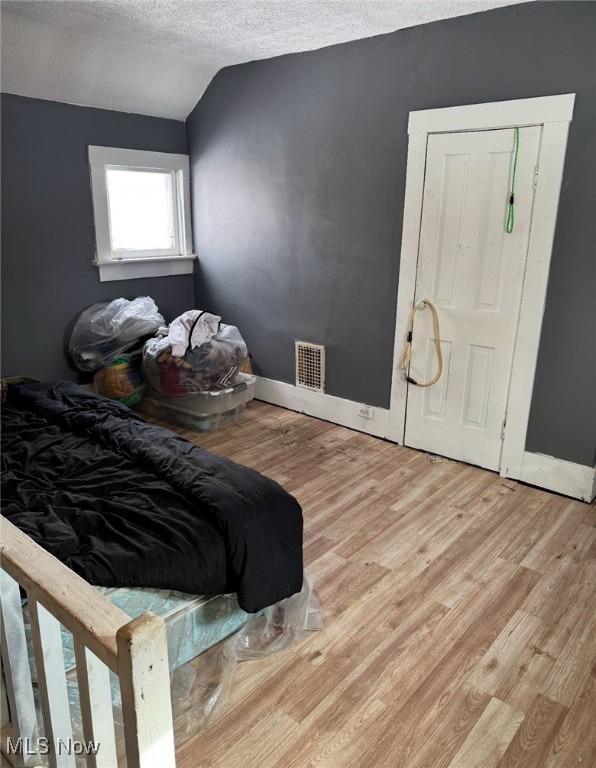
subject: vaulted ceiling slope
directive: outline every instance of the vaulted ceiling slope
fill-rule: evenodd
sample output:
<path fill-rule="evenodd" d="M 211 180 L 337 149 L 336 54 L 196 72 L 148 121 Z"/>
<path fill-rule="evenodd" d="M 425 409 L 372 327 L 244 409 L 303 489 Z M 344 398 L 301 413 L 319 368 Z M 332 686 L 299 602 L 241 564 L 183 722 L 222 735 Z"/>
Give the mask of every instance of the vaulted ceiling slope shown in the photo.
<path fill-rule="evenodd" d="M 518 3 L 517 0 L 71 0 L 3 0 L 2 5 L 2 91 L 70 103 L 180 119 L 186 118 L 218 70 L 228 65 L 326 46 L 434 21 Z"/>

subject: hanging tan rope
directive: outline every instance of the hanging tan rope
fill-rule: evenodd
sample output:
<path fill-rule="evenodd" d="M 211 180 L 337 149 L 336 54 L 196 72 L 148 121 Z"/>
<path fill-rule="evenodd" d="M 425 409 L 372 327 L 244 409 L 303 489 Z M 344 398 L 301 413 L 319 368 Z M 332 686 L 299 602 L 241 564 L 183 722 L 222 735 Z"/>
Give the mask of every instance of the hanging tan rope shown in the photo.
<path fill-rule="evenodd" d="M 413 305 L 409 317 L 407 338 L 402 359 L 401 366 L 407 381 L 412 384 L 419 387 L 430 387 L 439 381 L 443 371 L 443 360 L 440 342 L 440 337 L 439 318 L 436 308 L 432 302 L 426 298 Z M 411 358 L 414 321 L 415 315 L 417 311 L 427 307 L 430 309 L 433 317 L 433 323 L 434 343 L 438 364 L 438 369 L 435 375 L 430 381 L 422 383 L 417 381 L 410 377 L 408 371 Z"/>

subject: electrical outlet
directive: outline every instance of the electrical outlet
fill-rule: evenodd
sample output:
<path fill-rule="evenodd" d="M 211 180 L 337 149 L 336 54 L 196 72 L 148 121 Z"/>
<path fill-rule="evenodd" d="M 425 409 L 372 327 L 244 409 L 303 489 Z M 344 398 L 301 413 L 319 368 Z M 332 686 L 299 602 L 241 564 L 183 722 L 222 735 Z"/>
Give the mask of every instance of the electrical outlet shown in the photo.
<path fill-rule="evenodd" d="M 360 404 L 358 408 L 358 415 L 364 418 L 371 419 L 373 416 L 373 409 L 369 406 L 364 404 Z"/>

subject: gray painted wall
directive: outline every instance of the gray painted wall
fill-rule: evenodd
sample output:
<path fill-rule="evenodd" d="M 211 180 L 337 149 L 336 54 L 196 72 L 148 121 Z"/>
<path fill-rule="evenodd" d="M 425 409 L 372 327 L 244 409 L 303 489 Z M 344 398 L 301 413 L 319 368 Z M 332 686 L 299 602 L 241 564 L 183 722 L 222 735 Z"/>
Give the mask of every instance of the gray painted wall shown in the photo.
<path fill-rule="evenodd" d="M 87 151 L 88 144 L 182 153 L 187 152 L 185 127 L 183 122 L 69 105 L 2 94 L 2 375 L 29 375 L 39 378 L 77 378 L 64 353 L 64 336 L 76 315 L 90 303 L 122 296 L 152 295 L 164 315 L 170 318 L 194 305 L 193 275 L 100 283 L 97 270 L 92 264 L 95 244 Z"/>
<path fill-rule="evenodd" d="M 594 298 L 596 283 L 595 231 L 596 105 L 596 3 L 552 2 L 526 4 L 436 23 L 311 52 L 235 66 L 219 72 L 187 121 L 192 168 L 194 235 L 201 265 L 196 277 L 198 306 L 212 307 L 242 329 L 262 376 L 293 382 L 293 341 L 298 338 L 327 345 L 327 391 L 334 395 L 378 406 L 388 406 L 406 165 L 408 112 L 412 110 L 571 92 L 577 92 L 575 116 L 571 130 L 527 445 L 528 449 L 589 465 L 594 464 L 596 436 L 596 393 Z"/>

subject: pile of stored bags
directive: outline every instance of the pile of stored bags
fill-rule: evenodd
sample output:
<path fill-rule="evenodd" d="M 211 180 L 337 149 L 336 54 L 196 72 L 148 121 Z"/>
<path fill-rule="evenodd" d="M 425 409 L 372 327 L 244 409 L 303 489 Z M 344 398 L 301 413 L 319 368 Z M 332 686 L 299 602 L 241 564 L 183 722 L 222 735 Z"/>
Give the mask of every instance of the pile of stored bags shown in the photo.
<path fill-rule="evenodd" d="M 196 393 L 229 386 L 248 357 L 247 347 L 237 327 L 222 323 L 219 316 L 200 310 L 190 310 L 173 321 L 168 329 L 160 330 L 156 336 L 146 342 L 143 351 L 143 372 L 146 381 L 154 391 L 168 397 L 188 397 Z"/>
<path fill-rule="evenodd" d="M 168 328 L 154 301 L 149 297 L 140 297 L 130 301 L 123 298 L 92 305 L 81 313 L 74 326 L 68 348 L 74 363 L 81 371 L 96 371 L 94 379 L 96 391 L 131 406 L 141 399 L 145 380 L 155 392 L 169 397 L 182 398 L 201 392 L 229 387 L 248 357 L 247 347 L 237 327 L 221 323 L 221 317 L 202 310 L 190 310 L 177 317 Z"/>

